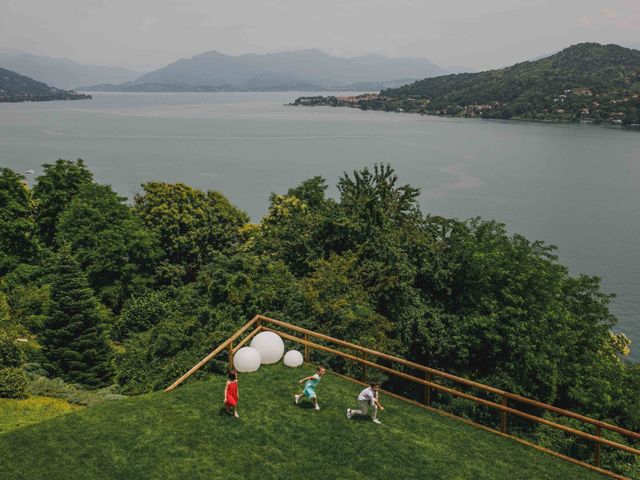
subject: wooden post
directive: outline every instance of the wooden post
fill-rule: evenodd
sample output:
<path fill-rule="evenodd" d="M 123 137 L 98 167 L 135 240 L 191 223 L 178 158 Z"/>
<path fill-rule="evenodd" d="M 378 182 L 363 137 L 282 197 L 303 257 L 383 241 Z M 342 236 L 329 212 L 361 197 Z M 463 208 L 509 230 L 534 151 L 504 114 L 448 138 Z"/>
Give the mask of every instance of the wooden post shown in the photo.
<path fill-rule="evenodd" d="M 228 347 L 228 358 L 229 370 L 232 370 L 233 368 L 233 359 L 234 355 L 233 352 L 233 342 L 231 342 Z"/>
<path fill-rule="evenodd" d="M 424 385 L 424 404 L 428 406 L 432 405 L 431 404 L 431 396 L 432 390 L 430 386 Z M 432 374 L 425 372 L 424 375 L 426 381 L 431 381 L 432 379 Z"/>
<path fill-rule="evenodd" d="M 362 363 L 361 364 L 361 381 L 366 383 L 367 381 L 367 375 L 366 364 Z M 362 357 L 366 360 L 367 358 L 367 354 L 365 353 L 363 353 Z"/>
<path fill-rule="evenodd" d="M 309 347 L 306 343 L 304 346 L 304 359 L 305 363 L 308 363 L 310 360 L 310 356 Z M 308 336 L 309 335 L 305 333 L 304 336 L 304 340 L 307 341 L 309 340 Z"/>
<path fill-rule="evenodd" d="M 597 468 L 601 466 L 601 444 L 597 442 L 596 442 L 594 446 L 594 464 Z M 596 426 L 595 435 L 599 437 L 601 437 L 602 433 L 602 430 L 600 426 Z"/>
<path fill-rule="evenodd" d="M 505 434 L 507 433 L 507 412 L 505 411 L 501 411 L 501 424 L 500 431 Z M 507 398 L 503 396 L 501 404 L 506 407 L 507 405 L 508 407 L 508 400 Z"/>

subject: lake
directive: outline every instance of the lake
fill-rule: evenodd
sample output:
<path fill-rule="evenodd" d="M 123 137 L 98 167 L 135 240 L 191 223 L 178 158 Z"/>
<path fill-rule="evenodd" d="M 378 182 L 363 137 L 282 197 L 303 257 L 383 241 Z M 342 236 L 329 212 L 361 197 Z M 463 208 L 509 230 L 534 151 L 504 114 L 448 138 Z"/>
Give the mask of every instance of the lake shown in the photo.
<path fill-rule="evenodd" d="M 219 190 L 257 222 L 266 211 L 270 192 L 283 192 L 310 176 L 323 175 L 331 186 L 330 195 L 340 174 L 377 163 L 390 162 L 403 182 L 420 188 L 423 212 L 463 219 L 478 216 L 504 221 L 510 231 L 559 246 L 559 258 L 573 272 L 601 276 L 604 291 L 618 293 L 611 308 L 619 320 L 618 329 L 634 340 L 633 359 L 640 359 L 640 288 L 640 133 L 586 125 L 557 125 L 442 118 L 347 109 L 286 107 L 299 93 L 200 93 L 152 94 L 98 93 L 89 101 L 0 104 L 0 164 L 22 172 L 32 169 L 41 173 L 41 165 L 62 158 L 84 158 L 98 182 L 110 184 L 120 193 L 130 198 L 144 181 L 183 182 L 198 188 Z"/>

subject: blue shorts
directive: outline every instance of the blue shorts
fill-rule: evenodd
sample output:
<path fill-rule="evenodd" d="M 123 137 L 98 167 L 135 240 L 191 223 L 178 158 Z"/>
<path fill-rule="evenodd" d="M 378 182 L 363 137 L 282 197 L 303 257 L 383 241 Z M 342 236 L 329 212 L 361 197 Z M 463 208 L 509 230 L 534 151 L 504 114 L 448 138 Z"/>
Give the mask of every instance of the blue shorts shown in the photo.
<path fill-rule="evenodd" d="M 305 387 L 304 391 L 303 389 L 303 393 L 308 399 L 312 400 L 310 399 L 316 398 L 316 394 L 314 388 L 312 387 Z"/>

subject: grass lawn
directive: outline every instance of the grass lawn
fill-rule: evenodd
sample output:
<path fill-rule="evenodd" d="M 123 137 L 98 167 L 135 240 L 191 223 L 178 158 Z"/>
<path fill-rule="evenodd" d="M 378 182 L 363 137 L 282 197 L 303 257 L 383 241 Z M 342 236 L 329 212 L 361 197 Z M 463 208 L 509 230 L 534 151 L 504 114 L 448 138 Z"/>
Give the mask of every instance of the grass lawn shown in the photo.
<path fill-rule="evenodd" d="M 24 400 L 0 399 L 0 434 L 8 432 L 25 426 L 34 424 L 67 413 L 80 409 L 81 407 L 70 404 L 64 400 L 53 398 L 37 396 L 33 396 Z"/>
<path fill-rule="evenodd" d="M 296 380 L 313 372 L 310 366 L 292 370 L 280 365 L 262 367 L 258 373 L 239 375 L 240 419 L 229 417 L 221 411 L 225 378 L 220 376 L 182 386 L 170 393 L 157 393 L 100 405 L 0 435 L 0 477 L 4 479 L 134 479 L 143 478 L 262 479 L 463 479 L 559 479 L 597 479 L 602 477 L 582 468 L 509 440 L 384 396 L 380 399 L 387 408 L 380 416 L 383 424 L 378 426 L 367 420 L 346 420 L 345 409 L 354 405 L 359 386 L 329 374 L 322 379 L 317 390 L 321 411 L 313 411 L 310 404 L 294 405 L 293 394 L 299 389 Z"/>

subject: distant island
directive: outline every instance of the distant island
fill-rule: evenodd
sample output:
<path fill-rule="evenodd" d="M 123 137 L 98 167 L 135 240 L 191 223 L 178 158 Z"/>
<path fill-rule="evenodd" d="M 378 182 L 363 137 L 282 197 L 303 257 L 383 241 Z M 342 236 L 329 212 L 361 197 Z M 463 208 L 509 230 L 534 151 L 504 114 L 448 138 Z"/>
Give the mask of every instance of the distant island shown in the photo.
<path fill-rule="evenodd" d="M 69 100 L 92 99 L 91 95 L 81 94 L 71 90 L 65 90 L 52 87 L 42 82 L 37 81 L 29 77 L 18 74 L 10 70 L 0 68 L 0 102 L 17 102 L 40 101 L 65 100 Z"/>
<path fill-rule="evenodd" d="M 363 109 L 475 118 L 532 120 L 533 121 L 608 124 L 640 128 L 640 51 L 615 45 L 602 45 L 595 43 L 583 43 L 568 48 L 556 54 L 534 61 L 523 62 L 506 68 L 476 73 L 464 73 L 428 78 L 397 88 L 385 89 L 377 93 L 343 97 L 330 96 L 300 97 L 290 104 L 296 106 L 337 106 Z"/>

